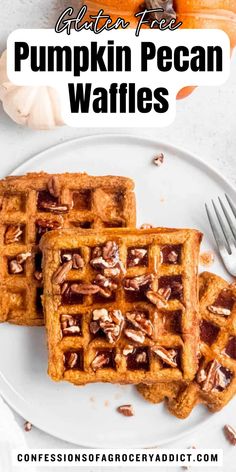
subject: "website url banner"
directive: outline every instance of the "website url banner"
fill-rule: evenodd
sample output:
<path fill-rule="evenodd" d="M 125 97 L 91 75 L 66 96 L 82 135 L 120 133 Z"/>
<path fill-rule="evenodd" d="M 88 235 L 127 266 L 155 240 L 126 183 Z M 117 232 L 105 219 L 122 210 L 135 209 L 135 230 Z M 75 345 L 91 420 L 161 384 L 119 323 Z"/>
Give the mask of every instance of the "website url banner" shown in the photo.
<path fill-rule="evenodd" d="M 63 450 L 59 449 L 43 449 L 13 450 L 12 455 L 12 463 L 15 467 L 20 466 L 25 468 L 33 466 L 38 467 L 45 467 L 50 465 L 50 467 L 62 467 L 66 466 L 77 467 L 81 465 L 85 467 L 99 467 L 104 466 L 114 467 L 118 466 L 133 467 L 143 467 L 144 465 L 148 467 L 163 467 L 164 465 L 170 467 L 178 466 L 205 467 L 219 467 L 223 466 L 223 451 L 220 449 L 160 449 L 81 449 L 77 450 L 73 449 L 67 449 Z"/>

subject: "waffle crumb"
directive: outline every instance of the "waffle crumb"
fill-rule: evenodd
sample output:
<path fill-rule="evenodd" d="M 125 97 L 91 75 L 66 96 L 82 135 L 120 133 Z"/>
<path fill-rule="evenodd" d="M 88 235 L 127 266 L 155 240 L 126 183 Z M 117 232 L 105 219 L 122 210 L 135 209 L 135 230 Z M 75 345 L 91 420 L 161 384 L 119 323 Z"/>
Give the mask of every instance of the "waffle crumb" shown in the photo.
<path fill-rule="evenodd" d="M 211 266 L 214 262 L 215 258 L 214 253 L 212 251 L 208 251 L 200 254 L 200 265 L 207 267 Z"/>

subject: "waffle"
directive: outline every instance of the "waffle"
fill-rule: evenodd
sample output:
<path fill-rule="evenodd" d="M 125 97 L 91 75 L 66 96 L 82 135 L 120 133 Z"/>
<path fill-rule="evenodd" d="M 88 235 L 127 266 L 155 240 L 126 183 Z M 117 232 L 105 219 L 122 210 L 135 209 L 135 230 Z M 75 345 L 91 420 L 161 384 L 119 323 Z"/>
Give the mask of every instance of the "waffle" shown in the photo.
<path fill-rule="evenodd" d="M 170 412 L 180 418 L 187 418 L 196 404 L 203 403 L 213 412 L 221 410 L 230 400 L 234 395 L 236 391 L 236 284 L 230 285 L 221 278 L 213 274 L 206 272 L 200 275 L 200 313 L 201 317 L 200 330 L 200 353 L 201 353 L 198 372 L 194 381 L 188 384 L 181 382 L 174 382 L 171 384 L 159 384 L 152 386 L 143 385 L 138 386 L 139 392 L 143 395 L 145 399 L 153 403 L 158 403 L 167 398 L 167 405 Z"/>
<path fill-rule="evenodd" d="M 51 232 L 42 238 L 40 246 L 43 251 L 44 269 L 44 294 L 43 299 L 48 337 L 49 359 L 49 374 L 54 381 L 65 380 L 79 385 L 92 382 L 131 383 L 137 384 L 141 382 L 170 381 L 193 378 L 197 368 L 198 324 L 197 269 L 201 233 L 193 230 L 169 230 L 160 228 L 145 230 L 125 229 L 103 230 L 99 232 L 88 231 L 84 233 L 68 230 Z"/>
<path fill-rule="evenodd" d="M 50 230 L 64 227 L 69 228 L 77 227 L 83 229 L 92 228 L 97 229 L 108 227 L 135 226 L 136 219 L 135 200 L 133 190 L 134 186 L 132 181 L 127 178 L 111 176 L 101 177 L 94 177 L 83 173 L 50 175 L 45 173 L 33 173 L 18 177 L 8 177 L 0 181 L 0 286 L 1 290 L 0 309 L 0 320 L 23 325 L 43 325 L 44 321 L 41 302 L 42 288 L 41 255 L 38 246 L 42 234 Z"/>

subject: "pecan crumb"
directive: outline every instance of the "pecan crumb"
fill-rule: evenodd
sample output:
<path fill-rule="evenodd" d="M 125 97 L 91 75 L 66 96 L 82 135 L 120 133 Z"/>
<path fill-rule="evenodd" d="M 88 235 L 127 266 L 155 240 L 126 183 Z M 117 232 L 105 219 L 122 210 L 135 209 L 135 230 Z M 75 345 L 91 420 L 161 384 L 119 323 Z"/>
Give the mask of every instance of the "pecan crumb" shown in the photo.
<path fill-rule="evenodd" d="M 157 154 L 153 159 L 153 163 L 157 166 L 159 167 L 163 164 L 164 160 L 164 154 L 162 153 Z"/>
<path fill-rule="evenodd" d="M 236 444 L 236 430 L 232 427 L 229 425 L 225 425 L 224 428 L 224 433 L 226 438 L 231 444 L 235 446 Z"/>
<path fill-rule="evenodd" d="M 215 258 L 214 253 L 210 251 L 208 251 L 200 254 L 200 258 L 199 261 L 201 265 L 207 267 L 211 266 L 214 262 Z"/>
<path fill-rule="evenodd" d="M 134 410 L 133 406 L 129 404 L 125 405 L 122 405 L 117 408 L 117 412 L 123 415 L 124 416 L 129 417 L 134 416 L 135 413 Z"/>
<path fill-rule="evenodd" d="M 27 420 L 24 424 L 24 430 L 27 432 L 31 431 L 32 427 L 32 424 L 28 421 Z"/>
<path fill-rule="evenodd" d="M 140 229 L 152 229 L 153 227 L 153 225 L 144 223 L 144 225 L 143 223 L 140 227 Z"/>

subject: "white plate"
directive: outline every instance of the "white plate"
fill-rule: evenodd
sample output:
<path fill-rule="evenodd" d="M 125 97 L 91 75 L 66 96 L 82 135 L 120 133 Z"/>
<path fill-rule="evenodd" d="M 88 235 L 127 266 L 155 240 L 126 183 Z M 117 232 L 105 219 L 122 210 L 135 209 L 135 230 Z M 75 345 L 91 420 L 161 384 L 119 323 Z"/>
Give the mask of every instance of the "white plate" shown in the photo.
<path fill-rule="evenodd" d="M 25 418 L 43 430 L 55 436 L 79 445 L 98 447 L 149 447 L 166 443 L 188 433 L 194 428 L 203 424 L 211 416 L 204 407 L 198 407 L 187 420 L 181 421 L 168 414 L 163 405 L 155 406 L 147 403 L 139 396 L 134 387 L 99 384 L 78 388 L 66 383 L 53 383 L 46 374 L 47 360 L 45 333 L 43 328 L 26 328 L 2 324 L 0 328 L 0 344 L 1 348 L 0 365 L 0 391 L 8 403 Z M 138 223 L 151 223 L 158 226 L 189 227 L 199 228 L 205 233 L 204 249 L 215 249 L 204 210 L 204 202 L 225 192 L 236 200 L 236 191 L 218 174 L 198 159 L 183 151 L 163 143 L 137 137 L 113 135 L 100 135 L 76 140 L 54 147 L 29 160 L 16 169 L 15 174 L 44 170 L 49 172 L 84 171 L 96 175 L 110 174 L 129 176 L 135 180 L 137 197 Z M 116 407 L 125 403 L 130 403 L 134 406 L 136 414 L 131 418 L 126 418 L 116 413 Z M 165 163 L 159 168 L 152 163 L 153 156 L 162 150 L 165 155 Z M 212 269 L 221 275 L 226 275 L 218 257 Z"/>

